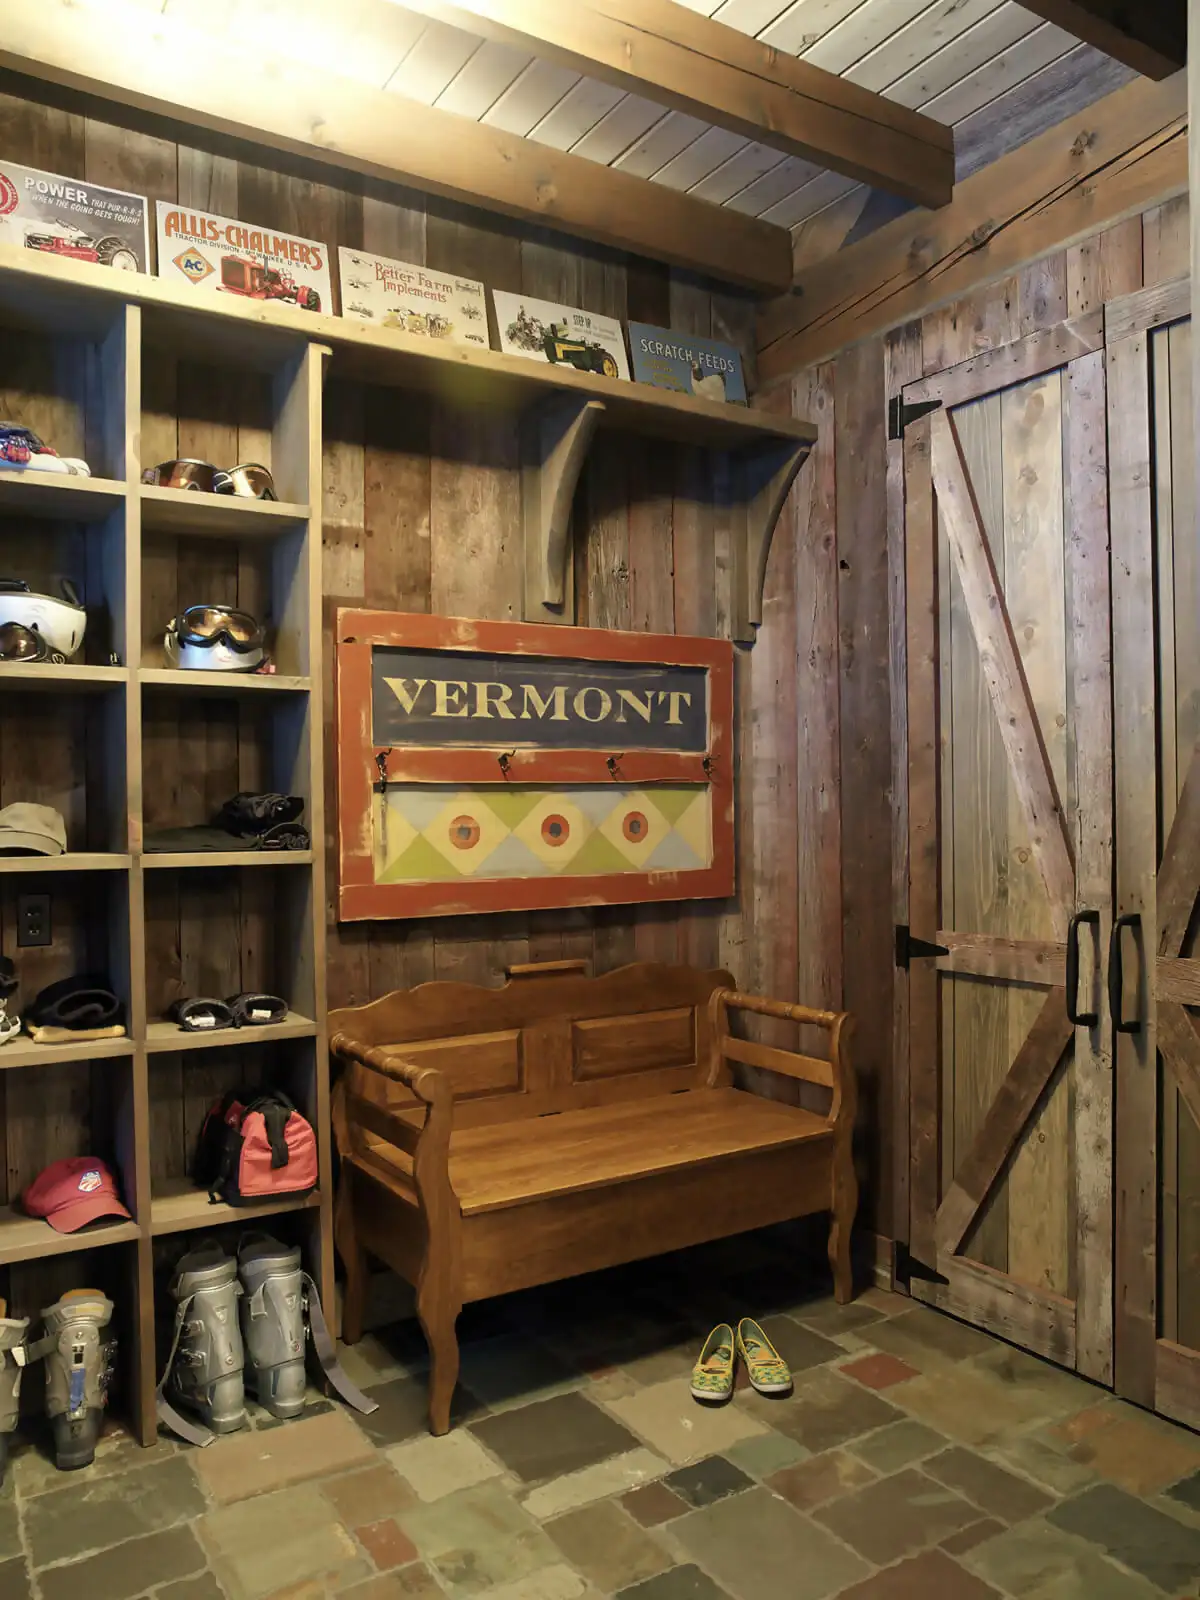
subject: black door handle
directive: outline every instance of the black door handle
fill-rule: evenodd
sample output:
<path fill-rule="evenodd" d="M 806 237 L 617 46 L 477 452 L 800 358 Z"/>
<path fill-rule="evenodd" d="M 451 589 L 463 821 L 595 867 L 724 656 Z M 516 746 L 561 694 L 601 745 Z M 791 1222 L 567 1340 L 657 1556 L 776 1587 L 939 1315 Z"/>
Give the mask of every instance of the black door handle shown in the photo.
<path fill-rule="evenodd" d="M 1121 930 L 1127 927 L 1133 931 L 1140 931 L 1141 919 L 1137 912 L 1120 916 L 1114 921 L 1110 938 L 1108 982 L 1108 999 L 1115 1032 L 1133 1034 L 1141 1029 L 1141 1020 L 1136 1016 L 1128 1020 L 1122 1018 L 1123 984 L 1124 980 L 1121 938 Z"/>
<path fill-rule="evenodd" d="M 1076 1026 L 1093 1027 L 1100 1021 L 1098 1012 L 1091 1010 L 1082 1012 L 1077 1009 L 1079 974 L 1079 926 L 1085 922 L 1096 929 L 1098 942 L 1101 918 L 1099 910 L 1089 909 L 1077 912 L 1071 918 L 1068 926 L 1066 946 L 1066 1008 L 1069 1021 Z"/>

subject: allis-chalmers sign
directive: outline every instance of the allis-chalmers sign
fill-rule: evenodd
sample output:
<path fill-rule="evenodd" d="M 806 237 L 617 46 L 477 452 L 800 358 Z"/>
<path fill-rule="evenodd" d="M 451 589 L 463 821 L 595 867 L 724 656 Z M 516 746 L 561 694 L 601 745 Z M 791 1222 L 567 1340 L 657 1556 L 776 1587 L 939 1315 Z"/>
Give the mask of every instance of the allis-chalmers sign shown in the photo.
<path fill-rule="evenodd" d="M 654 750 L 704 754 L 709 742 L 708 674 L 704 667 L 425 651 L 375 646 L 372 659 L 373 737 L 377 745 L 417 745 L 428 748 L 455 748 L 503 745 L 512 748 L 595 750 Z"/>

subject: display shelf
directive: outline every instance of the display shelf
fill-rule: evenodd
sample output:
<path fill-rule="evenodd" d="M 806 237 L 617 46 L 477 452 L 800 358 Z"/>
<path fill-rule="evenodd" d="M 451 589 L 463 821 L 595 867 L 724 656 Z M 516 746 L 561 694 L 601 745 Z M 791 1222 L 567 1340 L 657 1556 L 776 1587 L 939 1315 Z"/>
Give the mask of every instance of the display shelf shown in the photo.
<path fill-rule="evenodd" d="M 25 664 L 0 663 L 0 687 L 12 687 L 23 692 L 71 693 L 99 693 L 126 686 L 130 680 L 127 668 L 38 662 Z"/>
<path fill-rule="evenodd" d="M 0 470 L 0 514 L 17 514 L 74 521 L 99 521 L 124 505 L 127 486 L 122 481 L 92 477 L 78 477 L 59 474 Z"/>
<path fill-rule="evenodd" d="M 140 489 L 143 531 L 148 531 L 231 539 L 270 538 L 308 520 L 311 511 L 308 506 L 144 485 Z"/>
<path fill-rule="evenodd" d="M 210 672 L 162 668 L 141 668 L 137 674 L 138 681 L 146 688 L 184 693 L 228 694 L 267 693 L 297 694 L 310 692 L 311 680 L 307 677 L 277 674 L 253 674 Z"/>
<path fill-rule="evenodd" d="M 151 1201 L 151 1233 L 155 1236 L 212 1228 L 230 1223 L 246 1224 L 262 1218 L 298 1211 L 319 1209 L 323 1203 L 320 1191 L 297 1197 L 289 1196 L 255 1204 L 234 1206 L 223 1202 L 211 1203 L 205 1190 L 197 1189 L 187 1178 L 160 1184 Z"/>
<path fill-rule="evenodd" d="M 198 1050 L 250 1046 L 280 1041 L 316 1037 L 319 1025 L 314 1020 L 290 1010 L 283 1021 L 277 1024 L 196 1032 L 185 1032 L 172 1020 L 151 1021 L 147 1027 L 146 1048 L 149 1053 L 185 1052 Z M 3 1065 L 3 1050 L 0 1048 L 0 1065 Z"/>
<path fill-rule="evenodd" d="M 68 1234 L 59 1233 L 43 1220 L 27 1216 L 11 1206 L 0 1208 L 0 1265 L 69 1254 L 138 1239 L 142 1233 L 136 1221 L 116 1222 Z"/>
<path fill-rule="evenodd" d="M 246 851 L 209 851 L 160 853 L 148 852 L 139 857 L 144 870 L 162 869 L 297 867 L 311 867 L 313 858 L 311 850 L 250 850 Z"/>
<path fill-rule="evenodd" d="M 68 852 L 58 856 L 0 856 L 0 874 L 31 874 L 109 871 L 127 870 L 132 865 L 132 857 L 127 854 L 79 852 Z"/>
<path fill-rule="evenodd" d="M 0 1070 L 54 1065 L 65 1062 L 87 1061 L 128 1057 L 134 1053 L 136 1043 L 130 1038 L 94 1040 L 62 1044 L 40 1044 L 23 1035 L 0 1047 Z"/>

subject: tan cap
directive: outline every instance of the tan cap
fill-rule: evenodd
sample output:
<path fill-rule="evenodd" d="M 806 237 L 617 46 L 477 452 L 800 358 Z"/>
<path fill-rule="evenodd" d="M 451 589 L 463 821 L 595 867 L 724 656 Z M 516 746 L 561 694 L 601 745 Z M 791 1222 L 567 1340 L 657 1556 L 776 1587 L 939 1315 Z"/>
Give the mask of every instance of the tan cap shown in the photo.
<path fill-rule="evenodd" d="M 67 844 L 65 824 L 60 813 L 51 807 L 32 803 L 14 803 L 0 810 L 0 855 L 18 852 L 29 852 L 40 855 L 53 856 L 65 853 Z"/>

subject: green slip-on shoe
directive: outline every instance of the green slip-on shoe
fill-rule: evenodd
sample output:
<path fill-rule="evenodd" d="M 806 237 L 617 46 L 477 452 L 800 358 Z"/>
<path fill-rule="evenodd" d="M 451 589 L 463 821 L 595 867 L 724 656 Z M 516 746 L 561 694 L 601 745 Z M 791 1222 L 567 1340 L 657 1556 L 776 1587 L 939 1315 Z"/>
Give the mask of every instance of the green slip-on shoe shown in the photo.
<path fill-rule="evenodd" d="M 728 1400 L 732 1396 L 734 1385 L 734 1334 L 730 1324 L 720 1324 L 707 1337 L 691 1377 L 691 1394 L 698 1400 L 708 1402 Z"/>
<path fill-rule="evenodd" d="M 737 1352 L 745 1362 L 750 1383 L 758 1393 L 769 1395 L 784 1394 L 792 1390 L 792 1377 L 786 1362 L 780 1357 L 760 1326 L 753 1319 L 745 1318 L 739 1322 L 736 1340 Z"/>

